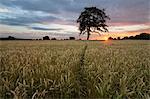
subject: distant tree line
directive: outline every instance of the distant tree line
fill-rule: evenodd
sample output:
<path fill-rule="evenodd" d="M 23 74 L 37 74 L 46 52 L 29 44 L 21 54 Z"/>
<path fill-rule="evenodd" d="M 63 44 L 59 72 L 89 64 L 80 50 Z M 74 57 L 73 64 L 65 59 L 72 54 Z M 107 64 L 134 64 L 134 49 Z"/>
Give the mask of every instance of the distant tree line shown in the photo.
<path fill-rule="evenodd" d="M 0 38 L 0 40 L 58 40 L 54 37 L 55 38 L 49 38 L 49 36 L 44 36 L 43 39 L 28 39 L 20 38 L 16 38 L 12 36 L 9 36 L 5 38 Z M 70 38 L 62 39 L 60 40 L 76 40 L 75 37 L 68 37 Z"/>
<path fill-rule="evenodd" d="M 0 40 L 31 40 L 33 39 L 28 39 L 20 38 L 16 38 L 12 36 L 9 36 L 5 38 L 0 38 Z"/>
<path fill-rule="evenodd" d="M 150 40 L 150 34 L 146 33 L 141 33 L 141 34 L 134 36 L 128 36 L 130 37 L 127 36 L 121 39 L 120 37 L 115 38 L 109 37 L 108 40 Z"/>
<path fill-rule="evenodd" d="M 43 40 L 57 40 L 56 38 L 52 38 L 50 39 L 49 36 L 45 36 L 44 35 Z M 75 37 L 69 37 L 69 39 L 60 39 L 63 40 L 75 40 Z"/>
<path fill-rule="evenodd" d="M 115 38 L 109 37 L 108 40 L 150 40 L 150 34 L 146 33 L 142 33 L 140 34 L 135 36 L 131 36 L 127 37 L 127 36 L 121 39 L 120 37 Z M 28 39 L 16 38 L 12 36 L 8 36 L 7 38 L 0 38 L 0 40 L 57 40 L 56 38 L 52 38 L 50 39 L 49 36 L 44 36 L 43 39 Z M 76 38 L 74 37 L 70 37 L 65 39 L 60 39 L 63 40 L 76 40 Z M 80 40 L 82 39 L 77 39 Z"/>

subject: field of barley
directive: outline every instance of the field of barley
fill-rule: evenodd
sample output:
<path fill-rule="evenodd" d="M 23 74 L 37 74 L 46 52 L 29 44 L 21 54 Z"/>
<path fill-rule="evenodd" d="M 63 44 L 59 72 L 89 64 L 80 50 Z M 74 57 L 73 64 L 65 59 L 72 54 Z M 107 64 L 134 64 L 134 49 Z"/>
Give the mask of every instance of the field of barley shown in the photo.
<path fill-rule="evenodd" d="M 150 98 L 150 41 L 146 41 L 142 40 L 137 41 L 135 40 L 131 41 L 125 40 L 127 41 L 0 41 L 0 96 L 2 99 L 4 98 L 27 99 L 25 98 L 34 99 L 41 98 L 39 99 L 52 98 L 111 98 L 118 99 L 127 98 L 132 99 L 139 98 L 143 99 L 146 98 Z"/>

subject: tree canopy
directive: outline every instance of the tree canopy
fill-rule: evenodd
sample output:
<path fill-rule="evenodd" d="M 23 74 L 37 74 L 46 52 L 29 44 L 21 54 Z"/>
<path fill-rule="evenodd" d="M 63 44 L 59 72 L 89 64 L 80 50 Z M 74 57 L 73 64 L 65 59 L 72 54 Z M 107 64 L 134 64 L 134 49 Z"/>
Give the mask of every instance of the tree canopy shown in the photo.
<path fill-rule="evenodd" d="M 77 23 L 79 23 L 80 36 L 82 34 L 88 33 L 87 34 L 87 40 L 89 40 L 89 37 L 93 31 L 94 32 L 99 33 L 99 31 L 104 32 L 108 32 L 107 26 L 108 27 L 106 24 L 106 20 L 111 18 L 108 17 L 110 16 L 107 16 L 104 9 L 102 9 L 102 10 L 95 7 L 86 7 L 84 11 L 82 12 L 81 13 L 78 19 L 77 18 Z"/>

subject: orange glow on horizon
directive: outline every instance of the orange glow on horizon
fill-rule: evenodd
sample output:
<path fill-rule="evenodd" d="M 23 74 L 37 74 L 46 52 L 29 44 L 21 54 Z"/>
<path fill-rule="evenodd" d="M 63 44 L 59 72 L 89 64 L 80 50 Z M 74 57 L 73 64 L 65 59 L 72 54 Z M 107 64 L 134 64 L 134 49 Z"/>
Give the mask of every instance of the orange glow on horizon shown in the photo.
<path fill-rule="evenodd" d="M 133 36 L 138 35 L 142 33 L 146 33 L 150 34 L 150 30 L 149 29 L 137 31 L 123 32 L 115 32 L 117 33 L 111 32 L 103 34 L 100 36 L 97 34 L 92 34 L 91 39 L 94 40 L 106 40 L 110 37 L 115 38 L 119 37 L 122 38 L 126 36 L 129 37 L 129 36 Z"/>
<path fill-rule="evenodd" d="M 107 41 L 108 39 L 108 37 L 104 37 L 104 40 Z"/>

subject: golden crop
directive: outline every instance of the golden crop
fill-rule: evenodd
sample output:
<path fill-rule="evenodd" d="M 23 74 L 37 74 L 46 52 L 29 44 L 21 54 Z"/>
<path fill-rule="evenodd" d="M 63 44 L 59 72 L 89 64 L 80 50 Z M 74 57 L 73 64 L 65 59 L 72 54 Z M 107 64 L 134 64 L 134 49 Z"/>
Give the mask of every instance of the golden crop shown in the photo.
<path fill-rule="evenodd" d="M 138 41 L 106 41 L 102 42 L 98 41 L 1 41 L 0 44 L 0 97 L 5 98 L 9 98 L 21 99 L 32 98 L 32 99 L 41 98 L 102 98 L 150 98 L 150 48 L 150 41 Z"/>

